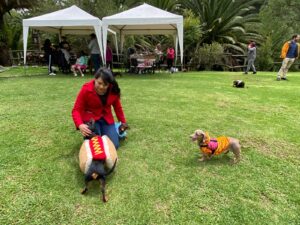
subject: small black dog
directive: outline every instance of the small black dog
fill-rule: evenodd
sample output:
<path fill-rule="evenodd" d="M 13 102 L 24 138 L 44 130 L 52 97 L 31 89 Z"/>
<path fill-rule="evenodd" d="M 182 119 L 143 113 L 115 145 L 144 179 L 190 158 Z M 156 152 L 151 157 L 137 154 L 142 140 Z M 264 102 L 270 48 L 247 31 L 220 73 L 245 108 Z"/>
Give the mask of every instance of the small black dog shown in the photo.
<path fill-rule="evenodd" d="M 103 160 L 92 160 L 90 167 L 85 175 L 85 187 L 81 190 L 81 194 L 85 194 L 88 190 L 88 186 L 89 182 L 93 180 L 97 180 L 100 182 L 103 202 L 107 202 L 106 191 L 106 177 L 114 171 L 117 161 L 117 159 L 116 159 L 112 168 L 108 171 L 106 171 L 105 166 L 105 161 Z M 90 139 L 98 135 L 95 132 L 95 122 L 94 120 L 90 120 L 87 124 L 92 132 L 92 134 L 84 138 L 86 139 Z"/>
<path fill-rule="evenodd" d="M 245 86 L 245 82 L 241 80 L 234 80 L 233 83 L 233 87 L 240 88 L 244 88 Z"/>

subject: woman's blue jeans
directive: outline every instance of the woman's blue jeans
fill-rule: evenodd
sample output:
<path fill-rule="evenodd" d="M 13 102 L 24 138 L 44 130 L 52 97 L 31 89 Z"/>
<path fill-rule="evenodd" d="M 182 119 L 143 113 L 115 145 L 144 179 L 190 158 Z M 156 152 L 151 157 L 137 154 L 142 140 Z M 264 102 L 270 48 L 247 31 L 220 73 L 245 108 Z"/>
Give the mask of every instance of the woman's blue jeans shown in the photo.
<path fill-rule="evenodd" d="M 116 149 L 120 148 L 119 147 L 119 137 L 114 124 L 108 124 L 104 119 L 100 119 L 100 120 L 95 121 L 95 126 L 96 134 L 101 135 L 99 136 L 107 135 L 113 143 L 114 144 Z"/>

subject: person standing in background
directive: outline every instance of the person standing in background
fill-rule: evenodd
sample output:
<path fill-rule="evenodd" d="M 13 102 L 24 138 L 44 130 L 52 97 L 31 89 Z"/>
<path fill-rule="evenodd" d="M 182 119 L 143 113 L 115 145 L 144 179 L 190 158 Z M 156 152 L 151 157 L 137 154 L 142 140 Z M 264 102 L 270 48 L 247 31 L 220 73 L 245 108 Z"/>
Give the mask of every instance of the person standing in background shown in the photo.
<path fill-rule="evenodd" d="M 66 36 L 62 36 L 61 38 L 62 38 L 61 42 L 59 43 L 59 47 L 62 49 L 64 49 L 68 51 L 68 53 L 71 49 L 69 42 L 67 40 Z"/>
<path fill-rule="evenodd" d="M 57 75 L 53 72 L 52 68 L 53 60 L 53 51 L 54 49 L 51 43 L 50 39 L 46 39 L 44 43 L 43 48 L 45 54 L 44 56 L 48 66 L 48 74 L 52 76 L 55 75 Z"/>
<path fill-rule="evenodd" d="M 107 41 L 106 56 L 106 64 L 107 68 L 109 68 L 112 72 L 113 66 L 113 62 L 112 64 L 113 57 L 113 53 L 110 45 L 110 41 Z"/>
<path fill-rule="evenodd" d="M 299 47 L 297 43 L 299 41 L 300 37 L 300 35 L 293 35 L 291 40 L 284 43 L 284 45 L 283 45 L 280 58 L 282 58 L 283 59 L 281 68 L 280 69 L 277 75 L 277 81 L 283 80 L 287 80 L 287 73 L 292 64 L 294 63 L 295 59 L 297 59 L 299 54 Z"/>
<path fill-rule="evenodd" d="M 93 62 L 94 70 L 95 70 L 94 73 L 96 73 L 100 67 L 100 50 L 98 42 L 95 34 L 93 32 L 90 36 L 91 39 L 88 45 L 89 50 L 90 49 L 92 64 Z"/>
<path fill-rule="evenodd" d="M 162 50 L 161 45 L 159 42 L 156 46 L 155 50 L 154 51 L 154 52 L 156 56 L 156 64 L 158 69 L 160 69 L 161 65 L 163 62 L 163 54 Z"/>
<path fill-rule="evenodd" d="M 70 59 L 71 57 L 70 52 L 71 48 L 69 42 L 68 42 L 66 37 L 64 36 L 63 35 L 62 40 L 59 44 L 59 46 L 61 50 L 64 55 L 65 59 L 68 65 L 70 63 Z"/>
<path fill-rule="evenodd" d="M 249 70 L 252 69 L 254 75 L 255 73 L 256 75 L 256 69 L 254 65 L 254 62 L 256 58 L 256 45 L 254 41 L 250 41 L 250 42 L 247 48 L 248 49 L 247 54 L 247 66 L 246 70 L 244 74 L 248 74 Z"/>
<path fill-rule="evenodd" d="M 171 71 L 171 67 L 172 68 L 175 56 L 175 52 L 174 48 L 170 47 L 167 49 L 167 69 Z"/>

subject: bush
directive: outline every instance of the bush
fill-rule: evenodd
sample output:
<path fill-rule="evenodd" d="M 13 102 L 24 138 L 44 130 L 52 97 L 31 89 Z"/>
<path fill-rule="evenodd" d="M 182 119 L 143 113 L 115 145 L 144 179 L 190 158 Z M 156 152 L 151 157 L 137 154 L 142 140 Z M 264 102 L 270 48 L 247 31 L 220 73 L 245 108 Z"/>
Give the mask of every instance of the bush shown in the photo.
<path fill-rule="evenodd" d="M 224 50 L 221 44 L 217 43 L 218 42 L 214 42 L 211 44 L 205 44 L 197 49 L 195 52 L 195 55 L 193 59 L 194 63 L 196 63 L 198 66 L 199 67 L 205 68 L 205 70 L 213 70 L 213 68 L 217 65 L 221 65 L 223 64 L 224 56 Z"/>
<path fill-rule="evenodd" d="M 273 60 L 274 62 L 272 55 L 272 41 L 270 38 L 266 38 L 264 43 L 262 43 L 258 50 L 258 54 L 257 56 L 256 63 L 259 69 L 260 70 L 264 71 L 268 71 L 272 70 L 273 66 Z"/>

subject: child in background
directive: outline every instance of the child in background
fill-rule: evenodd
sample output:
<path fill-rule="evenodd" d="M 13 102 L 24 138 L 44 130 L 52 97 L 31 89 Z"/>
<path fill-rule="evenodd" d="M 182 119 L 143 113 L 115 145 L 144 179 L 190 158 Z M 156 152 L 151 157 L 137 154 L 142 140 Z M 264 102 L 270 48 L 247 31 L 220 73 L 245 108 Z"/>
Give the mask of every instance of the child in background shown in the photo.
<path fill-rule="evenodd" d="M 85 53 L 83 52 L 85 51 L 81 51 L 78 58 L 77 59 L 75 64 L 71 66 L 71 70 L 74 74 L 74 76 L 78 76 L 77 75 L 76 71 L 78 70 L 83 78 L 83 75 L 84 77 L 83 71 L 86 70 L 87 66 L 87 57 Z"/>

